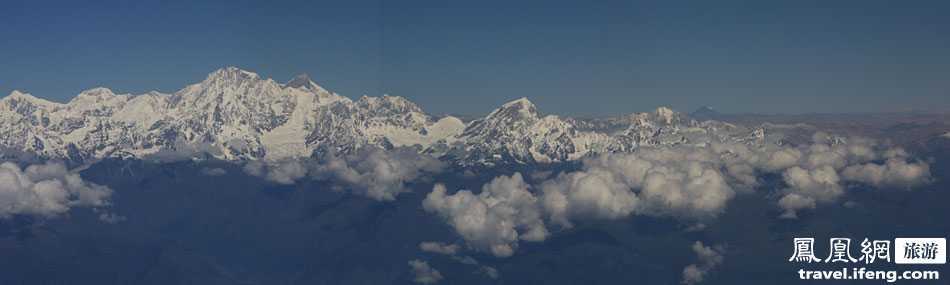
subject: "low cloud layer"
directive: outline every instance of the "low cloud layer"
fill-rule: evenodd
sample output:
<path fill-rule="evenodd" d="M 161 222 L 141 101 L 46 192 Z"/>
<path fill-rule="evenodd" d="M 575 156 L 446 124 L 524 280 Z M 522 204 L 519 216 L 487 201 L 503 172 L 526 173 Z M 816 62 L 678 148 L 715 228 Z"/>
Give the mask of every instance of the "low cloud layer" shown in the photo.
<path fill-rule="evenodd" d="M 12 163 L 1 163 L 0 168 L 0 218 L 8 218 L 15 215 L 28 215 L 44 217 L 54 217 L 67 212 L 74 207 L 101 207 L 108 206 L 112 190 L 107 187 L 84 181 L 77 173 L 70 172 L 62 163 L 49 163 L 33 165 L 22 168 Z"/>
<path fill-rule="evenodd" d="M 221 149 L 215 146 L 215 145 L 204 143 L 193 144 L 186 141 L 181 138 L 177 138 L 171 147 L 161 149 L 153 153 L 147 154 L 142 158 L 146 160 L 164 163 L 193 160 L 196 158 L 205 157 L 218 157 L 222 155 Z"/>
<path fill-rule="evenodd" d="M 273 162 L 257 161 L 251 161 L 246 164 L 243 169 L 245 173 L 262 178 L 275 183 L 289 185 L 294 184 L 299 180 L 307 176 L 309 169 L 306 161 L 293 159 Z"/>
<path fill-rule="evenodd" d="M 211 168 L 205 167 L 200 170 L 203 175 L 210 176 L 221 176 L 227 174 L 227 171 L 221 168 Z"/>
<path fill-rule="evenodd" d="M 439 242 L 422 242 L 419 246 L 423 252 L 438 253 L 436 254 L 450 255 L 450 256 L 454 255 L 459 251 L 460 247 L 455 244 L 447 244 Z"/>
<path fill-rule="evenodd" d="M 843 170 L 842 174 L 846 179 L 878 187 L 884 187 L 908 189 L 929 182 L 930 171 L 928 164 L 919 162 L 915 163 L 908 163 L 905 157 L 888 158 L 884 164 L 877 164 L 869 163 L 849 166 Z"/>
<path fill-rule="evenodd" d="M 870 139 L 834 137 L 823 133 L 816 133 L 811 144 L 794 146 L 767 144 L 722 143 L 697 146 L 640 147 L 636 152 L 605 154 L 583 160 L 580 170 L 558 174 L 534 185 L 528 185 L 518 173 L 511 176 L 500 176 L 483 186 L 479 195 L 465 189 L 449 194 L 444 185 L 436 185 L 423 203 L 424 209 L 439 215 L 474 249 L 504 257 L 512 255 L 520 241 L 541 241 L 547 238 L 552 227 L 571 228 L 576 222 L 594 219 L 609 220 L 638 215 L 671 217 L 690 223 L 700 224 L 721 214 L 735 195 L 754 191 L 761 188 L 763 174 L 771 174 L 781 177 L 783 184 L 777 189 L 762 189 L 777 193 L 776 204 L 782 211 L 781 218 L 796 218 L 801 211 L 839 201 L 851 185 L 864 185 L 872 187 L 908 189 L 930 182 L 930 173 L 928 163 L 912 160 L 903 149 L 885 147 Z"/>
<path fill-rule="evenodd" d="M 246 164 L 244 168 L 245 172 L 252 175 L 262 177 L 270 181 L 281 184 L 293 184 L 302 179 L 308 178 L 333 182 L 338 190 L 350 190 L 357 194 L 383 201 L 394 200 L 398 194 L 409 191 L 406 187 L 408 183 L 424 177 L 429 174 L 440 173 L 445 166 L 443 162 L 426 155 L 421 154 L 409 149 L 397 149 L 387 151 L 375 148 L 364 148 L 354 153 L 345 155 L 327 154 L 319 159 L 311 160 L 253 161 Z"/>
<path fill-rule="evenodd" d="M 703 281 L 708 273 L 710 271 L 719 266 L 724 260 L 723 254 L 724 250 L 722 246 L 710 247 L 704 245 L 701 241 L 696 241 L 691 248 L 697 257 L 697 262 L 686 266 L 683 271 L 683 279 L 682 283 L 689 285 L 696 284 Z"/>
<path fill-rule="evenodd" d="M 823 133 L 816 133 L 813 138 L 814 144 L 790 150 L 798 157 L 794 164 L 782 171 L 783 180 L 787 187 L 777 205 L 784 210 L 782 217 L 795 219 L 801 210 L 812 209 L 821 204 L 827 204 L 839 201 L 849 184 L 861 184 L 878 188 L 908 189 L 931 182 L 929 166 L 926 162 L 912 160 L 907 152 L 900 148 L 892 148 L 884 147 L 869 139 L 854 138 L 843 141 L 829 136 Z"/>
<path fill-rule="evenodd" d="M 421 284 L 433 284 L 438 282 L 442 280 L 443 278 L 442 274 L 437 270 L 431 267 L 427 262 L 416 259 L 414 260 L 410 260 L 409 263 L 410 269 L 414 277 L 413 282 Z"/>

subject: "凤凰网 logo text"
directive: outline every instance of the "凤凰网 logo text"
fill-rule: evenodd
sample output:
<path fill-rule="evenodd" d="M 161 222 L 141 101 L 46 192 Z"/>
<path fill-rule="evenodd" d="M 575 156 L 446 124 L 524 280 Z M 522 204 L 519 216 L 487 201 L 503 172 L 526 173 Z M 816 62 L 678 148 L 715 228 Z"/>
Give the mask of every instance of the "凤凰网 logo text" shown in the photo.
<path fill-rule="evenodd" d="M 794 252 L 787 261 L 801 263 L 857 263 L 872 264 L 876 262 L 883 262 L 899 264 L 945 264 L 947 260 L 946 238 L 897 238 L 893 240 L 871 240 L 865 237 L 858 245 L 853 245 L 851 238 L 834 237 L 828 240 L 829 245 L 827 254 L 819 254 L 816 250 L 816 240 L 812 238 L 794 238 Z M 852 248 L 858 249 L 852 252 Z"/>

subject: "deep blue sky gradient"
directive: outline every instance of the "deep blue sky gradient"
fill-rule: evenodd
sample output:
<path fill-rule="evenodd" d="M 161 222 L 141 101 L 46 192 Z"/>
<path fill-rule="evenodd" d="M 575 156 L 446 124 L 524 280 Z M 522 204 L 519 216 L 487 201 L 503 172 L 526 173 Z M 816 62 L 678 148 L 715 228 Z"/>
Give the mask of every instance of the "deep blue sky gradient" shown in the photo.
<path fill-rule="evenodd" d="M 142 93 L 153 89 L 169 93 L 204 78 L 210 71 L 231 64 L 283 82 L 299 73 L 308 73 L 321 85 L 348 97 L 389 94 L 407 97 L 434 113 L 484 114 L 505 101 L 526 95 L 544 112 L 572 115 L 607 115 L 649 110 L 662 105 L 688 111 L 707 104 L 725 112 L 789 113 L 895 111 L 911 110 L 950 111 L 950 1 L 397 1 L 355 0 L 351 1 L 49 1 L 3 1 L 0 6 L 0 94 L 16 89 L 61 102 L 86 89 L 103 85 L 119 92 Z"/>

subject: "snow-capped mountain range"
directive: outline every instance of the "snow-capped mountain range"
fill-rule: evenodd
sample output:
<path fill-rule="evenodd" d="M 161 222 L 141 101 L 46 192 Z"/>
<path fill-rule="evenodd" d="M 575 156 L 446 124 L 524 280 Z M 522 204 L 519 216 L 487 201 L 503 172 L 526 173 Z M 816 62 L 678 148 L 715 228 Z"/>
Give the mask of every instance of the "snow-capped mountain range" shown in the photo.
<path fill-rule="evenodd" d="M 67 103 L 52 102 L 17 91 L 0 100 L 0 149 L 6 154 L 29 155 L 80 162 L 112 157 L 148 157 L 209 155 L 224 160 L 275 160 L 308 156 L 322 152 L 351 152 L 366 146 L 385 148 L 410 147 L 427 154 L 465 165 L 490 165 L 500 163 L 541 163 L 567 161 L 602 152 L 631 151 L 643 145 L 679 144 L 703 144 L 715 140 L 755 140 L 764 138 L 761 128 L 754 130 L 717 121 L 696 121 L 662 106 L 654 112 L 599 119 L 579 119 L 540 114 L 535 105 L 525 98 L 508 102 L 484 117 L 467 122 L 452 116 L 432 116 L 405 98 L 396 96 L 362 97 L 355 101 L 323 89 L 304 74 L 282 84 L 234 66 L 213 71 L 204 81 L 187 86 L 172 94 L 153 92 L 139 95 L 117 94 L 106 88 L 96 88 L 84 91 Z"/>

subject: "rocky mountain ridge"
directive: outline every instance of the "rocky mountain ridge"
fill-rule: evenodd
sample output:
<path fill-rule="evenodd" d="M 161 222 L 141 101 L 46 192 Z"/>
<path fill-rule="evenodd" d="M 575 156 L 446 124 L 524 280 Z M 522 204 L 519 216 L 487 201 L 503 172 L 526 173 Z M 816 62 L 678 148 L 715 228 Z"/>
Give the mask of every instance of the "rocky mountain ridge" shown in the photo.
<path fill-rule="evenodd" d="M 282 84 L 234 66 L 213 71 L 203 81 L 189 85 L 172 94 L 153 92 L 139 95 L 117 94 L 106 88 L 96 88 L 84 91 L 67 103 L 56 103 L 17 91 L 0 100 L 0 148 L 6 156 L 27 154 L 47 159 L 61 159 L 80 162 L 112 157 L 157 158 L 189 158 L 208 156 L 226 160 L 274 160 L 310 156 L 320 152 L 350 152 L 369 146 L 387 149 L 406 147 L 463 165 L 492 165 L 500 163 L 545 163 L 569 161 L 598 153 L 632 151 L 643 145 L 698 144 L 727 140 L 746 140 L 763 132 L 716 121 L 697 121 L 663 106 L 652 112 L 600 119 L 575 119 L 543 114 L 526 98 L 516 99 L 501 106 L 483 117 L 466 122 L 452 116 L 436 117 L 427 113 L 414 103 L 399 96 L 364 97 L 354 100 L 331 92 L 316 84 L 304 74 Z"/>

